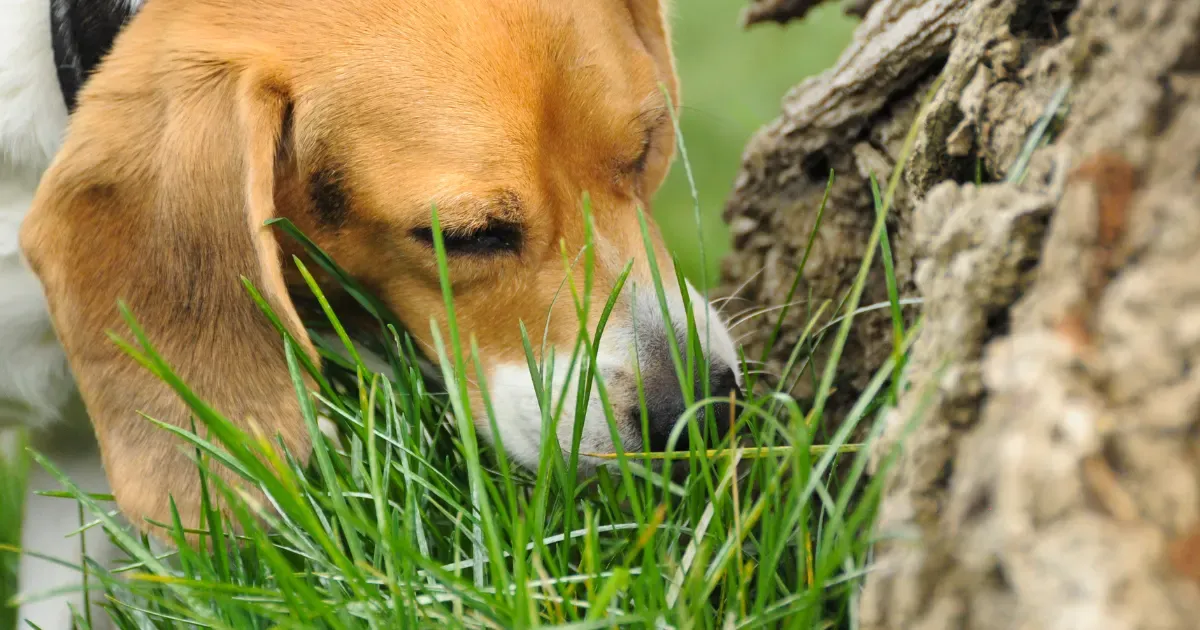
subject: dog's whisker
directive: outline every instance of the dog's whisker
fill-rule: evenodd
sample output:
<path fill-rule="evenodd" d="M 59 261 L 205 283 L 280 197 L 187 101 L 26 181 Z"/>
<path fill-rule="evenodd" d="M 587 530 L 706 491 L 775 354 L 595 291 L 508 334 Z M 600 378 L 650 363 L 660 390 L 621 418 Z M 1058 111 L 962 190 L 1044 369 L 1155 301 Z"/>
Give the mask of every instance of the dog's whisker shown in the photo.
<path fill-rule="evenodd" d="M 745 373 L 752 374 L 768 374 L 766 375 L 776 377 L 780 376 L 773 371 L 764 369 L 762 370 L 749 370 Z"/>
<path fill-rule="evenodd" d="M 717 311 L 718 315 L 723 314 L 723 310 L 730 302 L 737 301 L 750 302 L 750 299 L 740 296 L 731 295 L 714 299 L 710 303 Z"/>
<path fill-rule="evenodd" d="M 713 298 L 710 303 L 715 306 L 721 304 L 734 300 L 748 300 L 748 298 L 734 294 Z"/>
<path fill-rule="evenodd" d="M 756 305 L 754 305 L 741 310 L 740 310 L 729 315 L 724 321 L 732 321 L 738 319 L 746 314 L 762 308 L 770 308 L 768 307 L 763 307 Z"/>
<path fill-rule="evenodd" d="M 738 286 L 730 295 L 725 298 L 725 303 L 727 303 L 736 297 L 743 300 L 747 299 L 739 297 L 741 292 L 747 288 L 757 277 L 765 271 L 765 266 L 762 268 L 755 272 Z"/>
<path fill-rule="evenodd" d="M 785 308 L 804 303 L 808 300 L 801 298 L 786 304 L 767 306 L 754 305 L 738 311 L 726 318 L 726 321 L 732 321 L 737 320 L 748 314 L 753 313 L 756 311 L 767 312 L 773 309 Z"/>
<path fill-rule="evenodd" d="M 804 303 L 808 300 L 802 299 L 781 305 L 763 308 L 748 314 L 744 317 L 730 324 L 730 329 L 734 329 L 753 319 L 770 313 L 776 311 L 800 304 Z"/>
<path fill-rule="evenodd" d="M 767 376 L 773 378 L 777 380 L 780 379 L 780 375 L 774 371 L 766 370 L 751 370 L 746 373 L 747 376 L 754 375 L 760 375 Z"/>

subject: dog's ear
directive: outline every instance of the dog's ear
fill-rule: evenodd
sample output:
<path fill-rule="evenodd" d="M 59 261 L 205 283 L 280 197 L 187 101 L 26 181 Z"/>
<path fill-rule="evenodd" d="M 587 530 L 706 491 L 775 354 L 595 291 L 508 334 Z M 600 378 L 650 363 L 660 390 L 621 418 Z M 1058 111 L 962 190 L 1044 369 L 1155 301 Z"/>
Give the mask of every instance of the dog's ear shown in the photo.
<path fill-rule="evenodd" d="M 669 10 L 669 0 L 624 0 L 632 16 L 637 33 L 656 64 L 660 80 L 665 86 L 676 109 L 680 106 L 679 86 L 671 42 L 671 33 L 668 16 Z"/>
<path fill-rule="evenodd" d="M 312 447 L 287 370 L 281 337 L 243 289 L 240 277 L 251 279 L 313 360 L 317 358 L 285 289 L 278 243 L 263 222 L 274 215 L 276 193 L 297 175 L 290 147 L 292 101 L 288 73 L 254 55 L 228 59 L 171 59 L 171 72 L 161 72 L 162 61 L 147 53 L 112 56 L 83 91 L 63 147 L 44 177 L 20 234 L 23 252 L 45 289 L 52 319 L 90 413 L 116 500 L 125 514 L 146 529 L 145 518 L 171 523 L 169 496 L 173 496 L 185 526 L 196 526 L 200 516 L 198 473 L 183 442 L 146 420 L 141 414 L 184 428 L 192 427 L 191 414 L 173 391 L 126 355 L 106 335 L 110 330 L 130 339 L 117 305 L 125 301 L 156 349 L 197 394 L 252 435 L 259 428 L 276 445 L 280 440 L 303 462 Z M 232 470 L 216 470 L 226 481 L 239 482 Z"/>

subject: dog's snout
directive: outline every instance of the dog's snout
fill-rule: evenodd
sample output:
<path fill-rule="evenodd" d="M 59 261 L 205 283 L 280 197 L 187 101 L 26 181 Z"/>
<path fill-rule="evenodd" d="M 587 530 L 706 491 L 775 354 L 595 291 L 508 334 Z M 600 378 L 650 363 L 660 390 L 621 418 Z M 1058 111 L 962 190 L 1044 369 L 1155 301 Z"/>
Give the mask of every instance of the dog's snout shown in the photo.
<path fill-rule="evenodd" d="M 735 372 L 731 369 L 725 369 L 720 371 L 712 381 L 711 386 L 711 395 L 715 397 L 727 397 L 732 395 L 739 399 L 745 399 L 744 393 L 738 383 Z"/>
<path fill-rule="evenodd" d="M 710 384 L 710 396 L 721 400 L 712 405 L 717 425 L 720 429 L 722 435 L 728 435 L 733 429 L 737 416 L 737 404 L 746 399 L 745 393 L 739 384 L 734 369 L 725 368 L 717 373 Z"/>
<path fill-rule="evenodd" d="M 687 451 L 690 447 L 690 429 L 685 426 L 680 428 L 674 443 L 670 444 L 671 433 L 675 430 L 688 407 L 677 379 L 672 375 L 668 378 L 652 379 L 645 383 L 648 438 L 650 450 L 654 452 L 665 452 L 670 445 L 675 452 Z M 736 407 L 729 402 L 730 395 L 742 401 L 745 397 L 732 368 L 716 369 L 709 380 L 709 397 L 722 399 L 698 410 L 693 418 L 702 435 L 706 435 L 707 413 L 712 410 L 718 428 L 725 434 L 736 418 Z M 705 393 L 703 382 L 696 382 L 694 401 L 703 399 Z M 636 418 L 637 426 L 641 426 L 639 411 Z"/>
<path fill-rule="evenodd" d="M 668 379 L 662 379 L 668 382 L 668 386 L 652 391 L 648 386 L 646 390 L 647 431 L 650 450 L 654 452 L 662 452 L 667 450 L 672 432 L 681 417 L 686 410 L 686 405 L 679 386 Z M 689 451 L 689 431 L 685 429 L 680 432 L 673 446 L 675 451 Z"/>

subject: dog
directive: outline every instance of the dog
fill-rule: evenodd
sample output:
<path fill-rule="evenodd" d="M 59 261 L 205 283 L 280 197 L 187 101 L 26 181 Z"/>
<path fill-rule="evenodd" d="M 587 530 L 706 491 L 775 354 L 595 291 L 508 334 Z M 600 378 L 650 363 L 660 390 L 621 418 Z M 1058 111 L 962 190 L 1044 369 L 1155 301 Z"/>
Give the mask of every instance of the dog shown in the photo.
<path fill-rule="evenodd" d="M 66 137 L 41 179 L 19 235 L 21 252 L 43 288 L 48 312 L 96 434 L 104 471 L 120 510 L 134 525 L 162 537 L 148 522 L 172 522 L 171 497 L 185 527 L 200 523 L 199 481 L 182 443 L 140 414 L 187 429 L 190 415 L 178 395 L 110 342 L 107 331 L 129 334 L 116 303 L 123 300 L 165 360 L 194 391 L 245 430 L 263 429 L 303 463 L 312 447 L 276 330 L 248 296 L 239 278 L 248 278 L 259 290 L 305 353 L 319 360 L 292 298 L 308 290 L 289 260 L 301 250 L 263 224 L 274 217 L 290 219 L 394 312 L 429 358 L 435 360 L 432 326 L 445 332 L 448 320 L 435 261 L 433 207 L 442 229 L 459 330 L 477 342 L 497 430 L 486 419 L 481 388 L 472 378 L 466 391 L 480 434 L 526 466 L 535 468 L 544 440 L 571 449 L 574 422 L 565 418 L 554 435 L 543 435 L 539 396 L 527 368 L 520 325 L 540 334 L 557 358 L 551 380 L 571 410 L 578 372 L 567 365 L 582 326 L 595 332 L 605 300 L 630 263 L 628 278 L 607 322 L 595 363 L 617 415 L 615 445 L 598 392 L 585 404 L 580 452 L 663 450 L 686 407 L 669 348 L 675 340 L 686 353 L 685 292 L 710 370 L 689 386 L 739 396 L 742 383 L 732 338 L 712 306 L 689 284 L 677 287 L 670 257 L 648 211 L 674 157 L 679 89 L 663 0 L 151 0 L 117 34 L 111 51 L 82 86 Z M 589 272 L 594 289 L 591 309 L 581 320 L 570 297 L 559 296 L 565 277 L 581 289 Z M 584 197 L 591 199 L 593 271 L 563 263 L 579 257 L 588 241 Z M 652 281 L 652 256 L 665 282 L 665 313 Z M 642 434 L 638 373 L 648 409 L 648 434 Z M 605 459 L 582 456 L 584 470 L 604 465 Z M 649 253 L 638 210 L 647 209 Z M 225 482 L 242 485 L 232 471 L 216 469 Z"/>
<path fill-rule="evenodd" d="M 20 260 L 17 230 L 32 201 L 38 181 L 59 147 L 78 91 L 109 47 L 125 20 L 138 9 L 139 0 L 2 0 L 0 8 L 0 118 L 0 448 L 11 461 L 25 456 L 16 449 L 18 429 L 27 429 L 34 445 L 87 492 L 109 493 L 93 433 L 61 345 L 56 341 L 39 282 Z M 59 484 L 38 465 L 29 466 L 21 543 L 25 551 L 19 562 L 19 580 L 25 595 L 35 597 L 57 589 L 81 588 L 81 572 L 49 559 L 78 566 L 83 562 L 81 541 L 70 534 L 82 526 L 75 502 L 36 495 L 37 491 L 60 490 Z M 20 628 L 29 623 L 48 630 L 70 628 L 72 610 L 83 615 L 85 598 L 80 590 L 22 604 L 17 611 Z M 89 558 L 111 569 L 121 556 L 99 528 L 91 528 L 84 536 Z M 91 610 L 95 629 L 109 627 L 102 609 Z M 103 599 L 93 591 L 90 601 Z"/>

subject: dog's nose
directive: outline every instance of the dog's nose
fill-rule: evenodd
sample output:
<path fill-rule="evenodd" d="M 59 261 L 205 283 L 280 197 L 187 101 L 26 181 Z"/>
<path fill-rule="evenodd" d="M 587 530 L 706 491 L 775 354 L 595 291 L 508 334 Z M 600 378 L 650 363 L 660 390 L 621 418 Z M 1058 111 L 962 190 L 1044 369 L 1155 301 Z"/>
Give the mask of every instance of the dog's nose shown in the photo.
<path fill-rule="evenodd" d="M 648 416 L 648 434 L 650 450 L 654 452 L 663 452 L 667 450 L 669 438 L 687 407 L 677 380 L 672 373 L 670 377 L 644 383 Z M 736 408 L 727 401 L 731 394 L 739 400 L 745 400 L 744 393 L 738 384 L 734 370 L 727 368 L 715 371 L 709 382 L 709 396 L 723 401 L 707 405 L 696 413 L 695 418 L 703 436 L 708 412 L 714 412 L 717 426 L 725 433 L 736 418 Z M 685 427 L 679 430 L 679 435 L 672 448 L 676 452 L 688 451 L 690 446 L 689 429 Z M 694 401 L 704 398 L 703 382 L 696 382 Z M 639 413 L 636 426 L 641 426 Z"/>

